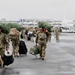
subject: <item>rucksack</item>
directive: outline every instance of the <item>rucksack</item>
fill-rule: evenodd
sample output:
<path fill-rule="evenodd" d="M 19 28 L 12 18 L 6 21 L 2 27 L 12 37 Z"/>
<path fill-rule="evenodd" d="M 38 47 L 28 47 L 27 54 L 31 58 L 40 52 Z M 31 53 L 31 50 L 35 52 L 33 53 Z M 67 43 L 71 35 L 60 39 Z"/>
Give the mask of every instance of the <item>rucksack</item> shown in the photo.
<path fill-rule="evenodd" d="M 36 55 L 40 53 L 40 50 L 39 49 L 36 45 L 31 48 L 30 49 L 29 53 L 33 55 Z"/>

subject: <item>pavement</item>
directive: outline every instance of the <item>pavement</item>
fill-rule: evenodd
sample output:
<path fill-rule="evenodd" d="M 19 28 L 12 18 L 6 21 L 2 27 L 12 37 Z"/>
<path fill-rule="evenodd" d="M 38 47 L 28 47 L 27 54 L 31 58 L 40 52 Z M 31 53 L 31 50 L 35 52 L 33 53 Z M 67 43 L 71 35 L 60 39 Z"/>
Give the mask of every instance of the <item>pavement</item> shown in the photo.
<path fill-rule="evenodd" d="M 36 44 L 33 42 L 29 41 L 25 41 L 26 44 L 28 49 L 28 53 L 27 56 L 23 55 L 19 56 L 20 57 L 15 57 L 15 59 L 14 63 L 10 65 L 5 67 L 6 68 L 0 68 L 0 75 L 75 75 L 75 33 L 61 33 L 60 38 L 60 42 L 57 43 L 53 35 L 52 38 L 51 42 L 49 42 L 47 43 L 46 54 L 45 60 L 41 60 L 39 59 L 39 55 L 37 55 L 37 57 L 30 54 L 29 53 L 30 48 L 34 46 Z"/>

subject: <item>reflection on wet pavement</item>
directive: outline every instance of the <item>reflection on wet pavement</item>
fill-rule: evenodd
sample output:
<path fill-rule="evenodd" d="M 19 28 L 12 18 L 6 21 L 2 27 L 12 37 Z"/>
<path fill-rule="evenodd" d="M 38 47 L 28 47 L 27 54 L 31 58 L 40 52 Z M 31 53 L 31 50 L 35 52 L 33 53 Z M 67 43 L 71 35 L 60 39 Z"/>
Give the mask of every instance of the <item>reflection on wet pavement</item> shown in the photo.
<path fill-rule="evenodd" d="M 14 70 L 16 69 L 10 68 L 4 68 L 2 72 L 0 73 L 3 75 L 14 75 L 12 74 L 16 75 L 19 75 L 19 71 Z"/>

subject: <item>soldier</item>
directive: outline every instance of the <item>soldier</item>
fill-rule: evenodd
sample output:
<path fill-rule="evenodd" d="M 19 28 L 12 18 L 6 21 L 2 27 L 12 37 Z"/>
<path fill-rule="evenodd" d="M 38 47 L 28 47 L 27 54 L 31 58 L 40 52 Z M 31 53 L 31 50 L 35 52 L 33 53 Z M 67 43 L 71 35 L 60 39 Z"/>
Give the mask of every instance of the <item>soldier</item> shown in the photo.
<path fill-rule="evenodd" d="M 17 57 L 19 56 L 19 45 L 20 41 L 19 34 L 19 30 L 18 32 L 16 28 L 12 28 L 10 31 L 9 35 L 9 39 L 11 39 L 12 43 L 14 56 Z M 14 32 L 15 30 L 15 34 Z"/>
<path fill-rule="evenodd" d="M 5 66 L 4 65 L 4 52 L 6 47 L 6 51 L 8 49 L 9 45 L 9 40 L 7 36 L 3 33 L 2 33 L 1 29 L 2 30 L 0 27 L 0 57 L 2 60 L 1 64 L 0 65 Z M 3 65 L 2 64 L 3 61 Z"/>
<path fill-rule="evenodd" d="M 37 32 L 36 35 L 36 44 L 39 46 L 40 50 L 40 59 L 44 60 L 45 55 L 46 51 L 45 52 L 46 46 L 46 34 L 44 33 L 44 29 L 39 29 L 41 30 Z"/>
<path fill-rule="evenodd" d="M 57 27 L 55 27 L 54 32 L 56 40 L 56 42 L 59 42 L 59 28 Z"/>

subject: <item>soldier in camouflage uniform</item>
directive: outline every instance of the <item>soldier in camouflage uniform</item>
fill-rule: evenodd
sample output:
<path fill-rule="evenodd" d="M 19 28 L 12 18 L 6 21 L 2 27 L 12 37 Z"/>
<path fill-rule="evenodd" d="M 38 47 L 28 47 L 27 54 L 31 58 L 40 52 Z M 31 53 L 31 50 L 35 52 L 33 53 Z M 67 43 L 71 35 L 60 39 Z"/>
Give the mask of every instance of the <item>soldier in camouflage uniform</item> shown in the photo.
<path fill-rule="evenodd" d="M 56 27 L 54 29 L 55 39 L 56 37 L 56 42 L 59 42 L 59 29 L 60 28 Z"/>
<path fill-rule="evenodd" d="M 36 44 L 39 46 L 40 50 L 40 59 L 44 60 L 45 55 L 46 51 L 45 52 L 46 46 L 46 42 L 47 44 L 46 39 L 46 34 L 44 33 L 44 29 L 39 29 L 41 30 L 37 32 L 36 35 Z"/>
<path fill-rule="evenodd" d="M 19 45 L 20 41 L 19 36 L 20 38 L 19 33 L 17 30 L 18 33 L 15 35 L 11 35 L 13 34 L 9 33 L 9 39 L 11 39 L 12 43 L 14 56 L 17 57 L 19 56 Z M 14 29 L 15 29 L 15 28 L 14 27 Z"/>
<path fill-rule="evenodd" d="M 0 30 L 0 56 L 3 62 L 4 60 L 4 53 L 6 47 L 6 51 L 8 49 L 9 45 L 9 40 L 7 35 L 1 32 L 1 27 Z"/>

